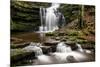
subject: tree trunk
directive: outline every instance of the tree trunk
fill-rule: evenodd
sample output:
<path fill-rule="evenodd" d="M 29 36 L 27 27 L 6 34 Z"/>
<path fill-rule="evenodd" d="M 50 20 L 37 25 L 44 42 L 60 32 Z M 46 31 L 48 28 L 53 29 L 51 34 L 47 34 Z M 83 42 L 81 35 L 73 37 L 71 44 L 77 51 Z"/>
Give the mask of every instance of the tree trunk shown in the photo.
<path fill-rule="evenodd" d="M 79 11 L 79 29 L 82 29 L 84 26 L 84 20 L 83 22 L 84 18 L 84 5 L 81 5 L 81 7 Z"/>

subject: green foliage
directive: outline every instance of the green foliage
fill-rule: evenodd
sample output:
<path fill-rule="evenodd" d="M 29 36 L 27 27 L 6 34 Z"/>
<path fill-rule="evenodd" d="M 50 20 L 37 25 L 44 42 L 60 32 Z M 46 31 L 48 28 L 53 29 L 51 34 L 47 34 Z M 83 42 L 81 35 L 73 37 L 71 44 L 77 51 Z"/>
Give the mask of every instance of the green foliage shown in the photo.
<path fill-rule="evenodd" d="M 80 5 L 74 5 L 68 4 L 65 4 L 61 5 L 60 9 L 61 11 L 64 15 L 67 21 L 67 23 L 72 21 L 73 20 L 77 19 L 79 17 Z"/>

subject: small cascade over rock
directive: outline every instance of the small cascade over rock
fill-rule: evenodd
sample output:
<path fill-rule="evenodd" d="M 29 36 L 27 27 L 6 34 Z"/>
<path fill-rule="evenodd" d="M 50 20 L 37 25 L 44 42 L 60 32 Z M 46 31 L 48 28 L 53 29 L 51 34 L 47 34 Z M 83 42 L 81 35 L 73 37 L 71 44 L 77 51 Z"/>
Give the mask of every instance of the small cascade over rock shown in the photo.
<path fill-rule="evenodd" d="M 83 49 L 80 44 L 76 44 L 78 48 L 77 50 L 81 52 L 83 52 L 87 54 L 91 54 L 92 52 L 91 51 L 87 49 Z"/>
<path fill-rule="evenodd" d="M 41 48 L 40 47 L 40 43 L 35 43 L 31 42 L 30 45 L 22 49 L 25 50 L 28 52 L 35 52 L 35 56 L 43 55 L 43 52 Z"/>
<path fill-rule="evenodd" d="M 79 48 L 77 50 L 81 52 L 85 52 L 84 51 L 80 44 L 76 43 L 76 46 Z"/>
<path fill-rule="evenodd" d="M 71 52 L 72 51 L 70 46 L 67 45 L 63 42 L 59 42 L 61 43 L 58 43 L 56 50 L 58 52 Z"/>

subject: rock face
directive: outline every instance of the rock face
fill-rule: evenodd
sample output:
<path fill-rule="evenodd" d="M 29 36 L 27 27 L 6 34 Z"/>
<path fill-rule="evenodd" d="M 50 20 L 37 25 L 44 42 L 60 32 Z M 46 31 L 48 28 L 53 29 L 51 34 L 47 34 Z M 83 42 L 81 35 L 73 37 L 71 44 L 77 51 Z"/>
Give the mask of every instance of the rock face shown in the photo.
<path fill-rule="evenodd" d="M 51 4 L 47 3 L 41 3 L 41 4 L 37 2 L 33 3 L 34 2 L 22 1 L 15 1 L 11 0 L 11 30 L 14 31 L 37 31 L 39 26 L 40 26 L 40 21 L 39 8 L 42 7 L 47 7 Z"/>
<path fill-rule="evenodd" d="M 35 7 L 30 8 L 31 5 L 32 7 L 32 3 L 31 2 L 29 3 L 22 1 L 24 2 L 15 1 L 11 1 L 11 30 L 14 31 L 25 31 L 38 30 L 38 27 L 40 23 L 39 22 L 40 18 L 39 20 L 39 8 L 35 8 Z M 23 4 L 25 5 L 22 5 Z M 28 6 L 25 6 L 26 5 Z"/>

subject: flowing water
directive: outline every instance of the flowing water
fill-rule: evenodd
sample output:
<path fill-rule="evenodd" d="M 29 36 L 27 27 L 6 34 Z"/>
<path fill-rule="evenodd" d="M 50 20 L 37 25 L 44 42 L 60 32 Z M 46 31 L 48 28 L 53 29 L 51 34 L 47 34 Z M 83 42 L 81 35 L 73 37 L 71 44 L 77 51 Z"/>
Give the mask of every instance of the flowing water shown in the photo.
<path fill-rule="evenodd" d="M 57 50 L 55 51 L 59 52 L 63 53 L 61 52 L 66 52 L 67 53 L 72 51 L 70 46 L 66 45 L 64 42 L 60 42 L 57 46 Z"/>
<path fill-rule="evenodd" d="M 81 46 L 80 44 L 76 44 L 78 48 L 77 50 L 81 52 L 85 52 L 84 51 Z"/>
<path fill-rule="evenodd" d="M 70 46 L 66 45 L 64 42 L 60 42 L 59 44 L 58 42 L 57 49 L 56 47 L 57 51 L 53 53 L 48 54 L 50 55 L 41 54 L 43 55 L 38 55 L 37 58 L 39 59 L 35 60 L 35 63 L 32 63 L 37 65 L 46 64 L 53 64 L 57 63 L 55 64 L 60 63 L 66 63 L 79 62 L 89 61 L 89 59 L 90 57 L 85 53 L 77 51 L 72 51 Z"/>
<path fill-rule="evenodd" d="M 35 54 L 35 56 L 43 55 L 43 52 L 41 48 L 39 47 L 42 46 L 38 43 L 35 43 L 31 42 L 30 45 L 22 49 L 25 50 L 28 52 L 34 52 Z"/>
<path fill-rule="evenodd" d="M 59 23 L 61 27 L 61 23 L 62 23 L 62 26 L 64 21 L 65 23 L 65 19 L 64 15 L 59 12 L 58 9 L 60 6 L 60 4 L 56 3 L 54 5 L 54 3 L 50 6 L 52 7 L 44 8 L 40 8 L 40 12 L 41 26 L 39 27 L 39 31 L 42 32 L 51 32 L 59 29 Z M 62 21 L 62 22 L 61 22 L 61 21 Z"/>
<path fill-rule="evenodd" d="M 71 50 L 71 47 L 67 45 L 63 42 L 58 43 L 56 48 L 56 52 L 50 52 L 47 54 L 43 54 L 43 49 L 40 47 L 42 46 L 41 43 L 35 43 L 31 42 L 30 45 L 22 49 L 27 51 L 30 52 L 35 52 L 35 56 L 38 58 L 34 59 L 29 59 L 32 61 L 28 63 L 31 63 L 33 65 L 37 65 L 52 64 L 66 63 L 81 62 L 92 61 L 90 60 L 92 55 L 89 55 L 83 52 L 78 51 L 76 50 L 77 51 L 73 50 L 75 51 Z"/>

